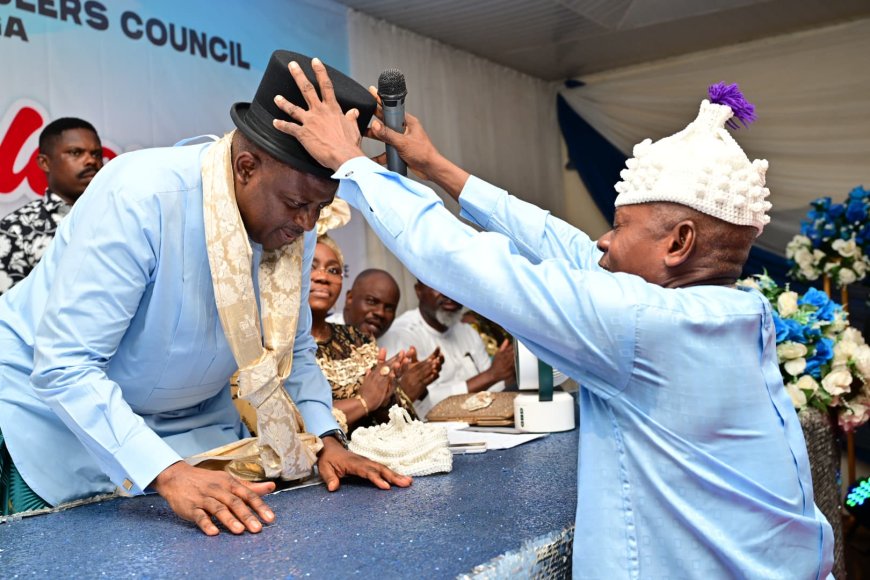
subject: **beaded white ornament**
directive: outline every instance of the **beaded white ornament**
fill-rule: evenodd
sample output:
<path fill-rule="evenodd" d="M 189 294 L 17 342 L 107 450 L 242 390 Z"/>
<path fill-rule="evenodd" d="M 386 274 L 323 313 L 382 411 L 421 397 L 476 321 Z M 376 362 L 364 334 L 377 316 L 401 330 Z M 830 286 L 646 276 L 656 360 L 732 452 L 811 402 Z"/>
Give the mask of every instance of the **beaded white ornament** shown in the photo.
<path fill-rule="evenodd" d="M 733 224 L 755 226 L 760 234 L 770 219 L 766 212 L 773 206 L 767 199 L 771 191 L 765 187 L 765 177 L 768 166 L 767 160 L 750 160 L 724 126 L 734 114 L 729 106 L 703 100 L 697 118 L 682 131 L 653 143 L 649 138 L 633 147 L 633 158 L 626 160 L 626 168 L 619 173 L 622 180 L 614 186 L 618 194 L 615 207 L 650 202 L 671 202 L 681 204 Z"/>
<path fill-rule="evenodd" d="M 468 411 L 476 411 L 488 407 L 493 403 L 494 395 L 488 391 L 482 391 L 470 396 L 461 404 L 461 408 Z"/>
<path fill-rule="evenodd" d="M 412 419 L 406 410 L 394 404 L 389 411 L 390 422 L 374 426 L 357 428 L 353 433 L 348 450 L 385 465 L 397 473 L 408 476 L 418 476 L 452 471 L 452 460 L 446 428 Z"/>

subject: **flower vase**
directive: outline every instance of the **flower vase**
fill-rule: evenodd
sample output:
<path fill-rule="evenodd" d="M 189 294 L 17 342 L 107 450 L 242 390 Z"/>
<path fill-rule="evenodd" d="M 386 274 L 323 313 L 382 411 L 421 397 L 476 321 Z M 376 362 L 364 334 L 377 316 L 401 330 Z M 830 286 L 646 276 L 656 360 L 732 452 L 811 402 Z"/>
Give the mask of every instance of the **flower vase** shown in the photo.
<path fill-rule="evenodd" d="M 807 446 L 812 478 L 815 503 L 831 525 L 834 533 L 834 566 L 832 572 L 835 578 L 845 578 L 844 544 L 841 505 L 841 493 L 837 478 L 840 461 L 839 447 L 836 440 L 836 433 L 830 416 L 812 407 L 806 407 L 798 413 Z"/>
<path fill-rule="evenodd" d="M 849 286 L 845 285 L 840 288 L 840 303 L 844 310 L 848 312 L 848 287 Z M 823 280 L 823 290 L 828 297 L 832 297 L 831 283 L 831 279 L 829 275 L 824 275 Z"/>

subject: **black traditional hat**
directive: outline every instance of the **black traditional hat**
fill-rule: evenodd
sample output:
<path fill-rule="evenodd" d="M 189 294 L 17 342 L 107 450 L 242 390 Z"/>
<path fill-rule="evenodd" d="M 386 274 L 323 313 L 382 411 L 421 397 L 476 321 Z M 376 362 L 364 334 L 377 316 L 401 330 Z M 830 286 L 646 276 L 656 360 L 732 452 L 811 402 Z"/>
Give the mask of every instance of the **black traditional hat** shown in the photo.
<path fill-rule="evenodd" d="M 310 156 L 295 138 L 274 128 L 273 119 L 295 122 L 274 103 L 274 97 L 280 94 L 293 104 L 307 109 L 307 105 L 288 68 L 290 61 L 296 61 L 317 90 L 320 97 L 320 91 L 311 64 L 311 58 L 301 54 L 283 50 L 273 52 L 252 103 L 240 102 L 233 105 L 230 112 L 233 122 L 248 138 L 277 159 L 300 171 L 323 177 L 330 177 L 334 171 L 321 165 Z M 357 122 L 361 133 L 365 132 L 369 122 L 376 109 L 376 100 L 363 86 L 334 68 L 326 66 L 329 77 L 333 84 L 336 98 L 342 110 L 358 109 L 360 114 Z"/>

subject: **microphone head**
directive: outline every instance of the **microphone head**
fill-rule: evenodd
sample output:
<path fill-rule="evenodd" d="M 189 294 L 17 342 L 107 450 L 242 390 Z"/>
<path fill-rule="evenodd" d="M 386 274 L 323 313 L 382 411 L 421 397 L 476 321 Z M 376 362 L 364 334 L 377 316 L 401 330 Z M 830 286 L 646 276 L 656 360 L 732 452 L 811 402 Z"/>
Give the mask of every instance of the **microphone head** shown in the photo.
<path fill-rule="evenodd" d="M 388 69 L 380 74 L 378 81 L 378 95 L 383 99 L 399 99 L 405 97 L 407 93 L 404 74 L 397 69 Z"/>

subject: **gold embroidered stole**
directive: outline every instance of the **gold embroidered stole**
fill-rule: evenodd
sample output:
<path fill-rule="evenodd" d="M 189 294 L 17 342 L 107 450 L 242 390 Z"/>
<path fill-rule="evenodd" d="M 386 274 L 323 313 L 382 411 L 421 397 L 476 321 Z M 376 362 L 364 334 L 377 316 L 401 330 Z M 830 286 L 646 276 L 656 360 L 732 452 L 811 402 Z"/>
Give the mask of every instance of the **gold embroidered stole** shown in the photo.
<path fill-rule="evenodd" d="M 252 251 L 236 201 L 231 161 L 232 131 L 205 151 L 202 168 L 204 217 L 207 250 L 217 308 L 223 329 L 238 366 L 238 396 L 251 404 L 256 411 L 257 437 L 231 444 L 191 458 L 191 463 L 223 464 L 223 468 L 245 479 L 276 478 L 294 480 L 310 476 L 322 443 L 317 437 L 306 432 L 301 415 L 283 385 L 291 372 L 301 295 L 302 260 L 304 247 L 303 237 L 277 250 L 264 251 L 259 266 L 260 312 L 257 307 L 252 277 Z"/>

